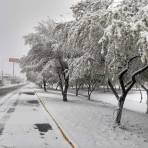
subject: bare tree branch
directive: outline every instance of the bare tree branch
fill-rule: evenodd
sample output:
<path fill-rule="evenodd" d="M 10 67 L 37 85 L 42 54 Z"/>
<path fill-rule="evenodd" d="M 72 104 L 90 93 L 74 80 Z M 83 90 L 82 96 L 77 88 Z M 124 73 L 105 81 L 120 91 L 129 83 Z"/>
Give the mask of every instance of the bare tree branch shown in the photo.
<path fill-rule="evenodd" d="M 148 65 L 145 65 L 145 66 L 133 73 L 132 78 L 132 83 L 128 86 L 126 90 L 126 95 L 128 92 L 133 86 L 136 82 L 136 76 L 140 74 L 146 70 L 148 69 Z"/>
<path fill-rule="evenodd" d="M 118 94 L 112 84 L 110 80 L 108 78 L 108 83 L 110 87 L 117 99 L 118 101 L 119 99 L 119 98 Z"/>
<path fill-rule="evenodd" d="M 146 65 L 140 69 L 135 72 L 134 73 L 132 76 L 132 80 L 136 81 L 136 79 L 135 79 L 137 75 L 141 74 L 143 72 L 148 69 L 148 64 Z"/>
<path fill-rule="evenodd" d="M 148 88 L 147 88 L 142 84 L 140 82 L 141 87 L 146 91 L 148 90 Z"/>
<path fill-rule="evenodd" d="M 125 87 L 127 87 L 132 83 L 132 79 L 128 81 L 125 85 Z"/>
<path fill-rule="evenodd" d="M 127 65 L 125 69 L 119 73 L 119 82 L 122 89 L 122 91 L 124 94 L 126 90 L 125 89 L 126 85 L 124 85 L 123 77 L 128 71 L 130 63 L 136 58 L 141 57 L 139 56 L 135 56 L 130 59 L 129 60 L 127 63 Z M 129 84 L 131 83 L 130 81 Z"/>

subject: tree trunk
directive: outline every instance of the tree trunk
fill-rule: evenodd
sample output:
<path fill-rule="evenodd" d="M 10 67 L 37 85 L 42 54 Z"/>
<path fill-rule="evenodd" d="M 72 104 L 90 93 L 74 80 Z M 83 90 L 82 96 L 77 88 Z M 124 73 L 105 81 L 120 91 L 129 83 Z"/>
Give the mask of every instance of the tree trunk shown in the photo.
<path fill-rule="evenodd" d="M 76 95 L 77 97 L 79 92 L 80 86 L 80 85 L 76 83 Z"/>
<path fill-rule="evenodd" d="M 75 91 L 77 97 L 78 95 L 78 84 L 76 79 L 76 91 L 75 89 L 76 93 Z"/>
<path fill-rule="evenodd" d="M 79 89 L 76 89 L 76 96 L 78 96 Z"/>
<path fill-rule="evenodd" d="M 89 83 L 88 88 L 88 100 L 90 100 L 91 92 L 91 87 Z"/>
<path fill-rule="evenodd" d="M 91 100 L 90 96 L 92 95 L 88 94 L 88 100 L 90 101 Z"/>
<path fill-rule="evenodd" d="M 63 93 L 62 95 L 63 97 L 63 101 L 66 102 L 67 102 L 67 93 Z"/>
<path fill-rule="evenodd" d="M 69 101 L 67 99 L 67 93 L 69 85 L 69 77 L 67 78 L 65 78 L 65 85 L 64 90 L 62 94 L 63 96 L 63 101 L 65 102 Z"/>
<path fill-rule="evenodd" d="M 147 107 L 146 114 L 148 114 L 148 89 L 143 85 L 140 86 L 146 91 L 147 96 L 147 100 L 146 101 Z M 142 102 L 142 98 L 141 101 L 139 102 Z"/>
<path fill-rule="evenodd" d="M 121 121 L 122 113 L 124 102 L 125 98 L 121 97 L 120 98 L 118 102 L 118 108 L 116 114 L 115 120 L 115 124 L 120 125 Z"/>
<path fill-rule="evenodd" d="M 119 84 L 118 91 L 122 90 L 121 89 L 120 85 Z"/>
<path fill-rule="evenodd" d="M 147 102 L 146 100 L 147 105 L 147 109 L 146 114 L 148 114 L 148 90 L 146 91 L 147 95 Z"/>
<path fill-rule="evenodd" d="M 46 86 L 46 80 L 43 80 L 44 91 L 46 92 L 47 91 Z"/>

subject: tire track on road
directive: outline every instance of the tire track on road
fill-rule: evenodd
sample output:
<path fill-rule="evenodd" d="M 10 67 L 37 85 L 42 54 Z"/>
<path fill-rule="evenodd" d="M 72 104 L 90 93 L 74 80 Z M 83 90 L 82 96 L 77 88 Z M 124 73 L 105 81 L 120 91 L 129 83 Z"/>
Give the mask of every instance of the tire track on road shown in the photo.
<path fill-rule="evenodd" d="M 17 92 L 15 92 L 13 93 L 9 96 L 7 97 L 1 102 L 0 107 L 0 134 L 1 136 L 3 132 L 5 127 L 6 122 L 8 121 L 11 116 L 9 115 L 15 111 L 15 107 L 16 107 L 18 102 L 18 98 L 17 94 L 18 96 Z M 14 101 L 10 100 L 13 96 L 14 97 L 17 99 L 12 100 Z"/>

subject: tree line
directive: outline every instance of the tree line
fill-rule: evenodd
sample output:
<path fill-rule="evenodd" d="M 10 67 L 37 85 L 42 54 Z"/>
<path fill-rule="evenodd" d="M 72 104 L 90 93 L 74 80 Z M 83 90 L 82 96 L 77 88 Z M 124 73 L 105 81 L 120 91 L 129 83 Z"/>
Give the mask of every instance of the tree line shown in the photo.
<path fill-rule="evenodd" d="M 74 20 L 67 22 L 56 22 L 50 19 L 46 21 L 41 21 L 38 25 L 34 27 L 34 32 L 24 36 L 25 43 L 29 45 L 30 49 L 27 55 L 21 58 L 21 64 L 22 72 L 26 72 L 27 79 L 36 83 L 41 86 L 43 82 L 45 92 L 47 83 L 51 85 L 57 84 L 60 88 L 63 97 L 63 101 L 68 101 L 67 92 L 69 87 L 75 87 L 76 91 L 76 95 L 78 95 L 79 89 L 83 87 L 87 88 L 88 98 L 90 101 L 92 92 L 98 87 L 103 87 L 105 88 L 110 87 L 118 102 L 118 108 L 116 114 L 115 123 L 120 126 L 123 106 L 127 95 L 134 85 L 139 86 L 145 90 L 148 95 L 148 87 L 147 83 L 148 77 L 148 15 L 147 17 L 148 9 L 148 0 L 124 0 L 120 3 L 116 4 L 111 0 L 85 0 L 87 1 L 82 1 L 71 7 L 72 13 L 73 11 Z M 120 91 L 116 88 L 119 87 Z"/>

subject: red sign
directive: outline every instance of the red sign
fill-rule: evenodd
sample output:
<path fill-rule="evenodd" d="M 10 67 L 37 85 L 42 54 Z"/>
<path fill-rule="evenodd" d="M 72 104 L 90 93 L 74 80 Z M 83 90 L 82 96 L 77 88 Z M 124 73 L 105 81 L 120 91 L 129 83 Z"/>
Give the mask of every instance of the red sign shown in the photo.
<path fill-rule="evenodd" d="M 17 58 L 9 58 L 9 62 L 18 63 L 21 61 Z"/>

